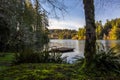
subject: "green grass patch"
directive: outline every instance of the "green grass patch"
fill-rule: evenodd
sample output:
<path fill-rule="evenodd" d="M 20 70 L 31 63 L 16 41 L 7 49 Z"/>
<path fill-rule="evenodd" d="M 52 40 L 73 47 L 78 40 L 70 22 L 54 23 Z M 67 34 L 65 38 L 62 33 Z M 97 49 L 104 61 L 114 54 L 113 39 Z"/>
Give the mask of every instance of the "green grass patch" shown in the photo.
<path fill-rule="evenodd" d="M 110 73 L 112 72 L 104 74 L 103 74 L 99 72 L 94 70 L 93 71 L 91 70 L 92 71 L 79 70 L 81 69 L 77 67 L 72 64 L 62 64 L 48 63 L 44 63 L 36 64 L 30 63 L 28 64 L 22 64 L 14 66 L 11 67 L 4 70 L 0 72 L 0 80 L 119 80 L 120 76 L 120 74 Z"/>
<path fill-rule="evenodd" d="M 49 63 L 29 63 L 28 65 L 28 63 L 16 65 L 8 65 L 11 64 L 14 59 L 14 54 L 12 53 L 8 53 L 4 56 L 1 56 L 0 59 L 0 80 L 119 80 L 120 78 L 120 74 L 110 71 L 104 72 L 106 71 L 98 71 L 98 69 L 93 69 L 89 71 L 87 70 L 89 69 L 81 69 L 82 65 L 81 67 L 82 64 L 65 64 Z"/>
<path fill-rule="evenodd" d="M 14 61 L 14 53 L 4 53 L 4 55 L 2 56 L 0 56 L 0 71 L 8 68 L 9 66 L 10 68 L 10 64 L 11 66 L 13 59 Z"/>
<path fill-rule="evenodd" d="M 73 67 L 71 65 L 67 64 L 53 64 L 47 63 L 45 64 L 23 64 L 15 66 L 12 66 L 12 67 L 5 70 L 0 73 L 0 79 L 7 80 L 12 80 L 10 79 L 14 80 L 16 79 L 19 80 L 69 80 L 73 78 L 75 78 L 73 79 L 77 78 L 76 71 L 74 71 Z"/>
<path fill-rule="evenodd" d="M 9 67 L 0 65 L 0 71 L 4 70 L 8 68 Z"/>
<path fill-rule="evenodd" d="M 11 62 L 12 61 L 14 57 L 14 53 L 5 53 L 3 57 L 2 55 L 0 58 L 0 62 L 5 61 Z"/>

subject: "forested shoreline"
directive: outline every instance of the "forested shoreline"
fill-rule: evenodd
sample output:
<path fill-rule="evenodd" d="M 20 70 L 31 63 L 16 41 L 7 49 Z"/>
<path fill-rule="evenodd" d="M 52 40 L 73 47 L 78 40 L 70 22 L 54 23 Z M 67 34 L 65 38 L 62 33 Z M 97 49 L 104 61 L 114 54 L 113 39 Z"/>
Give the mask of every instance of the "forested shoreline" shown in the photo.
<path fill-rule="evenodd" d="M 101 21 L 97 21 L 96 24 L 96 37 L 99 41 L 99 39 L 102 40 L 119 40 L 120 38 L 120 18 L 115 18 L 117 19 L 107 20 L 106 21 L 106 22 L 103 26 Z M 78 35 L 78 39 L 85 39 L 85 28 L 79 28 Z"/>
<path fill-rule="evenodd" d="M 106 21 L 106 22 L 103 26 L 102 21 L 97 21 L 96 24 L 96 38 L 99 40 L 119 40 L 120 38 L 120 18 L 115 18 L 117 19 L 107 20 Z M 81 28 L 79 28 L 77 32 L 77 30 L 63 29 L 50 29 L 49 32 L 49 38 L 52 39 L 71 39 L 80 40 L 84 40 L 85 38 L 85 27 Z"/>
<path fill-rule="evenodd" d="M 77 31 L 76 30 L 62 29 L 50 29 L 49 32 L 49 38 L 52 39 L 71 39 L 75 36 L 77 35 Z"/>

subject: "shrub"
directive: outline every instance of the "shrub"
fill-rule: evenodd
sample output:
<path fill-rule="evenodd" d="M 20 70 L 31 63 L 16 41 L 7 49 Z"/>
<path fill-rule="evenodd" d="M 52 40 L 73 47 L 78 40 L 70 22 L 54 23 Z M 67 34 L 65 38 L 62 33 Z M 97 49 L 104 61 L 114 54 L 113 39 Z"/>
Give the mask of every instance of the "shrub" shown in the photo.
<path fill-rule="evenodd" d="M 115 51 L 116 47 L 111 48 L 108 50 L 105 49 L 103 45 L 99 46 L 101 45 L 98 46 L 97 44 L 96 50 L 96 54 L 94 56 L 93 63 L 90 65 L 93 67 L 89 67 L 93 69 L 85 69 L 87 70 L 91 70 L 93 73 L 93 70 L 99 72 L 100 72 L 100 74 L 111 72 L 120 73 L 120 55 L 116 52 Z M 82 68 L 85 67 L 84 62 L 85 58 L 81 57 L 83 58 L 81 58 L 77 56 L 76 58 L 77 60 L 76 61 L 76 65 L 82 65 Z M 98 72 L 97 74 L 99 74 Z"/>
<path fill-rule="evenodd" d="M 59 52 L 55 53 L 57 52 L 52 52 L 48 51 L 48 49 L 43 50 L 45 51 L 38 52 L 34 52 L 32 49 L 28 48 L 20 52 L 15 54 L 15 61 L 13 61 L 17 64 L 22 63 L 61 63 L 65 62 L 65 59 L 67 58 L 61 58 L 62 54 L 58 53 Z"/>
<path fill-rule="evenodd" d="M 94 65 L 98 70 L 103 71 L 107 71 L 105 72 L 110 71 L 120 72 L 120 55 L 116 52 L 115 51 L 116 47 L 110 48 L 109 50 L 105 50 L 104 46 L 103 48 L 99 48 L 99 46 L 96 51 L 96 56 L 95 54 L 93 64 L 96 64 Z"/>

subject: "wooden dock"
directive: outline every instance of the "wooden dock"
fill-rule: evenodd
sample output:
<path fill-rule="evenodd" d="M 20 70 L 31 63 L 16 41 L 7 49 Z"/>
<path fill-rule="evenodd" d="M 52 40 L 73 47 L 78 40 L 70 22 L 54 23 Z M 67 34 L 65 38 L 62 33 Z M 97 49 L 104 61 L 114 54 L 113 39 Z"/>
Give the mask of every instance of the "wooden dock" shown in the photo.
<path fill-rule="evenodd" d="M 58 47 L 51 49 L 52 51 L 64 53 L 65 52 L 73 52 L 74 50 L 74 48 L 63 47 L 57 48 Z"/>

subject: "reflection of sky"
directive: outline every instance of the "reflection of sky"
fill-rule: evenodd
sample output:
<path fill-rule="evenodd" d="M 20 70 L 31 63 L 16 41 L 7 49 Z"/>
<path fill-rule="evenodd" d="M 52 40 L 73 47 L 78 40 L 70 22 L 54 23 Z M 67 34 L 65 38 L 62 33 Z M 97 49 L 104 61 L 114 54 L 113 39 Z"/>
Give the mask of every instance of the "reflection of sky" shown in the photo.
<path fill-rule="evenodd" d="M 75 56 L 79 56 L 83 57 L 84 56 L 83 52 L 84 54 L 84 41 L 80 40 L 79 41 L 77 40 L 51 40 L 50 43 L 51 41 L 51 46 L 63 47 L 74 48 L 75 48 L 74 51 L 75 52 L 68 52 L 63 54 L 62 57 L 69 56 L 67 58 L 68 62 L 74 61 L 74 59 L 71 59 L 75 57 Z M 62 46 L 60 46 L 61 43 Z M 59 44 L 59 45 L 58 46 L 58 44 Z"/>
<path fill-rule="evenodd" d="M 69 47 L 67 48 L 71 47 L 69 48 L 75 48 L 74 51 L 75 52 L 68 52 L 63 54 L 62 57 L 68 56 L 67 59 L 68 62 L 71 62 L 75 60 L 73 59 L 75 56 L 79 56 L 84 57 L 84 47 L 85 43 L 84 40 L 56 40 L 58 39 L 54 40 L 55 39 L 51 40 L 50 39 L 51 46 L 64 47 Z M 110 50 L 109 49 L 114 47 L 117 46 L 117 48 L 115 48 L 115 50 L 120 52 L 120 40 L 99 40 L 96 42 L 101 44 L 101 42 L 104 46 L 106 50 Z"/>

